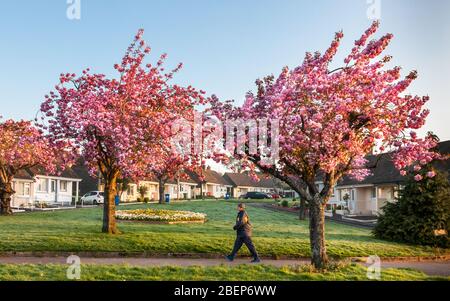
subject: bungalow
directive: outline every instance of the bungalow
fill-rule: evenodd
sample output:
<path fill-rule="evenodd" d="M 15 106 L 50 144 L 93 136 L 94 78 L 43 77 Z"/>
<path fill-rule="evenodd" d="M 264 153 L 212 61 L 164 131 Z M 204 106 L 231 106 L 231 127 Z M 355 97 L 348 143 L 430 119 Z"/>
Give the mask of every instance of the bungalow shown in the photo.
<path fill-rule="evenodd" d="M 40 167 L 34 167 L 19 172 L 13 180 L 13 189 L 17 192 L 12 196 L 11 203 L 11 208 L 24 208 L 33 207 L 38 204 L 43 205 L 43 204 L 62 207 L 63 206 L 70 206 L 75 203 L 73 202 L 78 200 L 79 194 L 79 184 L 81 180 L 73 170 L 67 169 L 59 175 L 46 175 L 45 171 Z"/>
<path fill-rule="evenodd" d="M 171 199 L 190 199 L 195 198 L 195 190 L 197 183 L 192 179 L 188 176 L 182 176 L 179 180 L 173 179 L 169 180 L 165 185 L 164 195 L 169 194 Z M 137 183 L 132 183 L 128 185 L 128 189 L 122 194 L 121 199 L 122 202 L 131 202 L 135 201 L 139 196 L 140 198 L 139 187 L 144 186 L 148 189 L 147 190 L 144 197 L 149 199 L 153 201 L 159 200 L 159 183 L 157 179 L 153 178 L 147 178 L 149 179 L 142 180 Z"/>
<path fill-rule="evenodd" d="M 259 181 L 256 181 L 251 178 L 248 173 L 225 173 L 224 177 L 228 182 L 232 184 L 232 191 L 231 196 L 234 198 L 238 198 L 248 192 L 256 192 L 273 193 L 277 191 L 280 186 L 276 180 L 271 177 L 267 178 L 265 175 L 261 174 L 259 176 Z"/>
<path fill-rule="evenodd" d="M 141 196 L 139 192 L 139 187 L 146 187 L 147 189 L 144 197 L 149 199 L 155 201 L 159 199 L 159 184 L 156 180 L 149 178 L 150 179 L 141 180 L 136 183 L 129 183 L 127 190 L 122 193 L 121 200 L 123 202 L 133 202 L 137 200 Z"/>
<path fill-rule="evenodd" d="M 196 189 L 197 185 L 196 181 L 191 178 L 191 177 L 187 175 L 177 180 L 173 179 L 168 182 L 165 186 L 165 194 L 169 194 L 171 199 L 196 199 Z"/>
<path fill-rule="evenodd" d="M 208 168 L 202 171 L 202 176 L 192 172 L 188 172 L 189 176 L 197 183 L 197 187 L 195 190 L 195 195 L 200 196 L 206 197 L 223 198 L 227 195 L 231 195 L 233 185 L 229 182 L 219 173 Z"/>
<path fill-rule="evenodd" d="M 380 156 L 371 155 L 365 158 L 368 160 L 368 166 L 374 166 L 371 169 L 371 175 L 367 177 L 362 181 L 358 181 L 354 180 L 349 177 L 344 177 L 335 188 L 336 201 L 346 202 L 348 210 L 351 215 L 376 215 L 380 213 L 381 209 L 386 203 L 395 201 L 399 190 L 406 179 L 394 166 L 389 154 L 384 154 Z M 448 173 L 450 172 L 450 160 L 439 161 L 434 164 L 436 168 Z M 450 154 L 450 141 L 446 141 L 439 144 L 439 151 L 443 154 Z"/>

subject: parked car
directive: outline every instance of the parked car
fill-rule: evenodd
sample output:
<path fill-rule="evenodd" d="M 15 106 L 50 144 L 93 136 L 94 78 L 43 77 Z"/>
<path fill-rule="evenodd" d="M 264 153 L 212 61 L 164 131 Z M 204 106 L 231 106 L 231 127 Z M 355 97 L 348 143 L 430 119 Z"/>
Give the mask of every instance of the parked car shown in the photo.
<path fill-rule="evenodd" d="M 270 196 L 274 199 L 280 199 L 281 197 L 281 195 L 276 193 L 271 193 Z"/>
<path fill-rule="evenodd" d="M 81 196 L 81 200 L 83 204 L 94 204 L 92 205 L 103 204 L 104 202 L 104 192 L 98 191 L 93 191 L 86 193 L 82 198 Z"/>
<path fill-rule="evenodd" d="M 258 192 L 247 192 L 247 193 L 241 196 L 240 197 L 240 198 L 247 199 L 271 199 L 272 197 L 272 196 L 266 193 Z"/>

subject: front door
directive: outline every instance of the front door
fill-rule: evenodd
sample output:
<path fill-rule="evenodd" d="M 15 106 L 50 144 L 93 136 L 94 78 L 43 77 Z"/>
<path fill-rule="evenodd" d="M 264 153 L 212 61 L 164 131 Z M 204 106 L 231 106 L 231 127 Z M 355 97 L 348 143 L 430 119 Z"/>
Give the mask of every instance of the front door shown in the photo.
<path fill-rule="evenodd" d="M 57 181 L 55 180 L 50 180 L 50 197 L 54 200 L 55 204 L 58 200 L 57 199 Z"/>

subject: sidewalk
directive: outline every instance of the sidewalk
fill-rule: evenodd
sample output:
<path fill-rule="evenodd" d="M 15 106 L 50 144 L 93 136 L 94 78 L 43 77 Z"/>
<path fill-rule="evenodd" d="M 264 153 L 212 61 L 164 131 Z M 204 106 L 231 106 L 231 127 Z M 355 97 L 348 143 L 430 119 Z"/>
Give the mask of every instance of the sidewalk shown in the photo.
<path fill-rule="evenodd" d="M 233 265 L 250 264 L 250 258 L 239 258 L 230 263 L 224 259 L 179 258 L 99 258 L 87 257 L 81 259 L 81 264 L 116 265 L 126 265 L 142 267 L 146 267 L 153 266 L 157 267 L 162 266 L 180 266 L 184 267 L 191 266 L 204 266 Z M 444 261 L 387 261 L 381 263 L 381 268 L 409 268 L 421 271 L 430 276 L 450 276 L 450 260 Z M 66 264 L 66 257 L 0 257 L 0 264 Z M 265 259 L 259 264 L 270 265 L 280 267 L 291 265 L 301 265 L 310 264 L 309 260 L 293 260 L 287 259 L 283 260 Z M 366 266 L 366 263 L 358 263 Z"/>

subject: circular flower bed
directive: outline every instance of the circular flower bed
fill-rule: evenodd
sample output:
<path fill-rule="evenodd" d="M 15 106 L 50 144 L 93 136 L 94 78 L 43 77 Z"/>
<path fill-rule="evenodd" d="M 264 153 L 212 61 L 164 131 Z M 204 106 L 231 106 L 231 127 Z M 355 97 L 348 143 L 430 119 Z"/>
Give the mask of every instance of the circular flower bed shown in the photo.
<path fill-rule="evenodd" d="M 119 220 L 130 221 L 139 221 L 146 222 L 165 223 L 169 224 L 182 223 L 202 223 L 206 221 L 206 214 L 187 211 L 164 210 L 156 209 L 139 209 L 137 210 L 128 210 L 116 211 L 115 217 Z"/>

